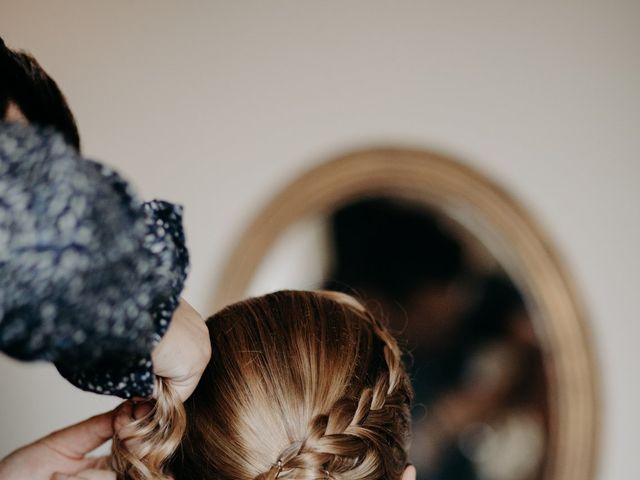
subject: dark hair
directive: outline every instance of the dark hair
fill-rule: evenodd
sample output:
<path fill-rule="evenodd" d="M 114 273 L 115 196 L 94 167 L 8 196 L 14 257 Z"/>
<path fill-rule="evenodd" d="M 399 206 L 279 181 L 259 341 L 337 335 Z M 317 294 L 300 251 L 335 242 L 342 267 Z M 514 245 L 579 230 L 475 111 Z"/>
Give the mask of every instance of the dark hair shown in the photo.
<path fill-rule="evenodd" d="M 39 64 L 33 56 L 23 51 L 15 51 L 8 48 L 0 37 L 0 110 L 4 119 L 10 102 L 15 103 L 30 122 L 39 125 L 52 127 L 59 131 L 68 143 L 80 151 L 80 140 L 76 122 L 64 96 L 56 83 Z"/>
<path fill-rule="evenodd" d="M 526 310 L 525 302 L 521 292 L 509 277 L 502 273 L 497 272 L 478 279 L 474 287 L 478 295 L 476 303 L 467 313 L 462 320 L 465 338 L 475 344 L 479 344 L 503 337 L 508 334 L 508 330 L 513 320 L 513 314 Z"/>
<path fill-rule="evenodd" d="M 334 255 L 332 271 L 324 288 L 348 292 L 370 290 L 383 294 L 391 300 L 402 302 L 417 288 L 451 282 L 464 273 L 465 261 L 462 246 L 440 221 L 437 215 L 419 205 L 386 197 L 370 197 L 348 204 L 337 210 L 331 217 L 332 238 Z"/>

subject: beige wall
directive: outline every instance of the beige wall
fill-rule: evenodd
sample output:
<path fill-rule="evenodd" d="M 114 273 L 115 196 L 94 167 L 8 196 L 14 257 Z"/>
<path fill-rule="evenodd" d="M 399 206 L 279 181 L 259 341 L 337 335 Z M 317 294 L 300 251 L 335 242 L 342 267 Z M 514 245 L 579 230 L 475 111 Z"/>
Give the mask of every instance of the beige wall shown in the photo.
<path fill-rule="evenodd" d="M 640 93 L 640 2 L 634 1 L 519 2 L 515 1 L 348 1 L 191 1 L 113 0 L 106 2 L 0 0 L 0 32 L 9 44 L 30 49 L 62 86 L 79 120 L 85 152 L 116 167 L 132 178 L 145 196 L 166 198 L 186 205 L 186 227 L 194 265 L 185 296 L 206 313 L 210 313 L 210 295 L 227 252 L 254 211 L 286 181 L 320 160 L 349 148 L 388 143 L 435 148 L 454 155 L 489 174 L 515 193 L 545 225 L 575 276 L 588 307 L 602 369 L 605 417 L 600 479 L 637 478 L 640 335 L 636 289 L 640 283 L 640 188 Z M 0 454 L 50 430 L 112 405 L 114 401 L 73 390 L 47 365 L 18 365 L 0 357 Z"/>

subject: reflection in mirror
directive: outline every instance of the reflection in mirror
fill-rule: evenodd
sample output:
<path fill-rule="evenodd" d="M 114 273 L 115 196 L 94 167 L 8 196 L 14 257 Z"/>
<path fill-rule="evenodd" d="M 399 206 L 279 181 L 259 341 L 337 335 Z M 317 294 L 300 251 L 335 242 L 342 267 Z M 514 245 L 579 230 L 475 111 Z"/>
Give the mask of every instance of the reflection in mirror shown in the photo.
<path fill-rule="evenodd" d="M 391 197 L 368 197 L 352 201 L 325 215 L 309 216 L 288 227 L 263 259 L 247 293 L 256 295 L 283 288 L 324 288 L 353 294 L 385 319 L 410 352 L 409 362 L 415 394 L 412 458 L 421 480 L 533 480 L 542 478 L 549 427 L 548 389 L 540 346 L 521 293 L 488 250 L 475 236 L 444 214 L 425 205 Z"/>

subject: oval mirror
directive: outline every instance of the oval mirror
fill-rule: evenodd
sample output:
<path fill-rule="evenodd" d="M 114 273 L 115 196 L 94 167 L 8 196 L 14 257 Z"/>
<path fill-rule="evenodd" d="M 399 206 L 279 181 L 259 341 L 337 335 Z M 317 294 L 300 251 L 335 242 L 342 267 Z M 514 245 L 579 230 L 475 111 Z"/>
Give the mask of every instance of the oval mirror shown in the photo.
<path fill-rule="evenodd" d="M 541 228 L 514 198 L 488 178 L 457 161 L 430 152 L 398 149 L 377 149 L 352 153 L 322 164 L 291 183 L 262 210 L 241 237 L 225 269 L 215 297 L 217 308 L 245 297 L 282 289 L 333 289 L 355 294 L 384 317 L 409 352 L 409 366 L 416 396 L 414 408 L 412 458 L 420 480 L 452 479 L 505 480 L 571 480 L 592 478 L 595 469 L 598 419 L 595 367 L 582 309 L 570 280 Z"/>

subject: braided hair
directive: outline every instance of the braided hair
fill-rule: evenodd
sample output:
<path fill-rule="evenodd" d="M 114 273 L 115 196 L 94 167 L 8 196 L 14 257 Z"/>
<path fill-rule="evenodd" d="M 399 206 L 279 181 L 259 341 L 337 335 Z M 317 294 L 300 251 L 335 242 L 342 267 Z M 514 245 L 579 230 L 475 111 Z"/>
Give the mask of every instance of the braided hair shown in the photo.
<path fill-rule="evenodd" d="M 176 479 L 257 480 L 295 479 L 399 480 L 406 467 L 410 427 L 411 386 L 402 363 L 400 348 L 383 324 L 348 295 L 325 292 L 282 291 L 231 305 L 207 320 L 214 354 L 196 390 L 185 404 L 187 422 L 185 435 L 176 452 L 167 462 L 166 471 Z"/>

